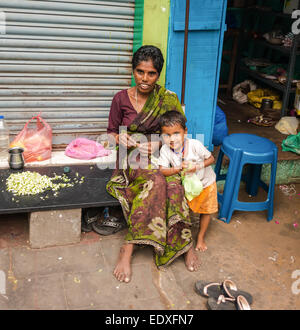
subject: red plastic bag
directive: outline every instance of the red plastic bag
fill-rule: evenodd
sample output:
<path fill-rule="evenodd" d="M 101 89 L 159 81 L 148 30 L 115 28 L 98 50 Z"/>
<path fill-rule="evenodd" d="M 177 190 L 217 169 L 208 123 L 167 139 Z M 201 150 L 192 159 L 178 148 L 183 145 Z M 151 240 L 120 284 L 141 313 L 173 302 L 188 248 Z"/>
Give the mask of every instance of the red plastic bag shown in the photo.
<path fill-rule="evenodd" d="M 95 158 L 104 156 L 108 156 L 112 152 L 110 150 L 106 150 L 100 143 L 84 138 L 78 138 L 74 140 L 66 147 L 65 154 L 66 155 L 70 157 L 79 159 L 88 160 Z"/>
<path fill-rule="evenodd" d="M 41 161 L 46 160 L 51 158 L 52 144 L 52 129 L 49 124 L 46 123 L 39 114 L 39 115 L 33 117 L 27 122 L 22 130 L 11 143 L 9 147 L 14 147 L 18 146 L 23 148 L 24 152 L 23 154 L 25 162 Z M 37 120 L 36 127 L 32 129 L 28 128 L 28 124 L 35 119 Z"/>

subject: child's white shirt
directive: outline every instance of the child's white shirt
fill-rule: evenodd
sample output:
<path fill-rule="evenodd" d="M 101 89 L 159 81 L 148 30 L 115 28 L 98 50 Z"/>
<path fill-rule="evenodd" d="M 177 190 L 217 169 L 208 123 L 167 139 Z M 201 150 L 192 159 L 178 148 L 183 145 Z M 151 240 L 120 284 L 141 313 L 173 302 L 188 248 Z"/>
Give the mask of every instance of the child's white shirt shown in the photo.
<path fill-rule="evenodd" d="M 186 156 L 184 160 L 186 161 L 201 162 L 207 159 L 211 156 L 211 152 L 207 150 L 204 146 L 199 140 L 193 139 L 187 139 L 186 137 L 187 143 L 187 149 Z M 160 150 L 160 156 L 158 160 L 159 165 L 167 168 L 172 167 L 180 167 L 183 161 L 182 157 L 182 153 L 176 153 L 170 149 L 168 145 L 164 144 Z M 196 172 L 197 175 L 202 182 L 204 189 L 216 181 L 216 176 L 214 171 L 211 166 L 208 166 Z"/>

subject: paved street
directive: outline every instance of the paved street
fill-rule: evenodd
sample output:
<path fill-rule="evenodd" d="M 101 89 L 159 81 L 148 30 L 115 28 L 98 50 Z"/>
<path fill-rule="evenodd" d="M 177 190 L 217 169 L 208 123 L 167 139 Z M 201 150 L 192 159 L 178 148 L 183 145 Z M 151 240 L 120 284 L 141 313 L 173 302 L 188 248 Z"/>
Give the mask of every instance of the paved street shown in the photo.
<path fill-rule="evenodd" d="M 28 240 L 28 220 L 26 214 L 4 215 L 0 216 L 0 274 L 5 277 L 6 284 L 0 295 L 0 309 L 38 309 L 73 310 L 78 309 L 133 310 L 206 310 L 206 299 L 195 293 L 194 285 L 197 280 L 218 281 L 228 278 L 236 282 L 239 289 L 249 291 L 254 297 L 253 309 L 300 309 L 300 212 L 299 208 L 300 198 L 300 183 L 296 187 L 297 194 L 290 196 L 285 195 L 281 187 L 276 185 L 274 217 L 273 221 L 267 223 L 266 212 L 235 212 L 230 223 L 226 224 L 214 217 L 207 233 L 207 252 L 197 252 L 202 264 L 200 270 L 194 273 L 187 271 L 182 256 L 178 259 L 165 271 L 158 271 L 154 264 L 152 247 L 137 248 L 132 261 L 133 274 L 132 281 L 128 284 L 118 282 L 112 274 L 126 230 L 111 236 L 100 236 L 95 233 L 83 233 L 79 244 L 51 247 L 40 249 L 31 249 Z M 194 221 L 193 234 L 197 234 L 198 224 Z M 254 200 L 258 200 L 266 196 L 261 192 Z M 242 193 L 241 200 L 250 198 Z"/>

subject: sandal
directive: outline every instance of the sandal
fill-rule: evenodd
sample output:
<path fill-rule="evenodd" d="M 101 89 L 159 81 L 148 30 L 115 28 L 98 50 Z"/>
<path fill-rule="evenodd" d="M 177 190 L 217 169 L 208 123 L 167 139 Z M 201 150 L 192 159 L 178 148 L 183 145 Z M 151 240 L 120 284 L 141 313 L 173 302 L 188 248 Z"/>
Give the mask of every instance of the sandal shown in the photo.
<path fill-rule="evenodd" d="M 126 224 L 124 220 L 123 219 L 121 220 L 113 216 L 109 216 L 104 220 L 100 222 L 96 221 L 91 224 L 94 231 L 99 234 L 105 236 L 113 234 L 125 228 L 126 228 Z"/>
<path fill-rule="evenodd" d="M 232 281 L 228 279 L 227 279 L 220 283 L 213 282 L 197 281 L 195 284 L 195 291 L 199 294 L 204 297 L 211 297 L 217 300 L 219 296 L 223 295 L 227 298 L 236 299 L 239 295 L 244 296 L 248 303 L 252 305 L 253 299 L 253 298 L 251 294 L 247 292 L 240 290 L 238 290 L 236 284 Z"/>
<path fill-rule="evenodd" d="M 89 208 L 87 209 L 82 209 L 81 226 L 81 231 L 84 232 L 90 232 L 93 230 L 92 225 L 92 223 L 98 220 L 100 212 L 99 213 L 99 208 Z"/>
<path fill-rule="evenodd" d="M 87 223 L 86 222 L 83 218 L 82 216 L 81 223 L 81 231 L 84 232 L 91 232 L 92 230 L 92 225 Z"/>
<path fill-rule="evenodd" d="M 250 306 L 247 300 L 244 296 L 240 295 L 235 299 L 233 298 L 227 298 L 223 295 L 220 295 L 217 300 L 216 298 L 210 297 L 207 302 L 208 309 L 213 310 L 251 310 Z"/>

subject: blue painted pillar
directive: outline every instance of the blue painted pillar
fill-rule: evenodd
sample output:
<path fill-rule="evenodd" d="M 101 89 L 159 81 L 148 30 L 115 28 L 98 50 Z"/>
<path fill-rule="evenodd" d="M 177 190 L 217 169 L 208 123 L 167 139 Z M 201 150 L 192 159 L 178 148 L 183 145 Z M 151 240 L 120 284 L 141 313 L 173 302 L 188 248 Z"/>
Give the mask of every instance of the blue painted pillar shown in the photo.
<path fill-rule="evenodd" d="M 188 132 L 194 138 L 203 134 L 203 142 L 211 151 L 213 148 L 212 141 L 212 137 L 219 82 L 219 76 L 223 44 L 223 39 L 225 28 L 225 21 L 227 4 L 227 0 L 190 0 L 189 28 L 186 81 L 185 98 Z M 166 88 L 176 92 L 180 100 L 181 98 L 181 93 L 183 62 L 185 17 L 185 10 L 186 0 L 171 0 L 167 63 L 166 82 Z"/>

